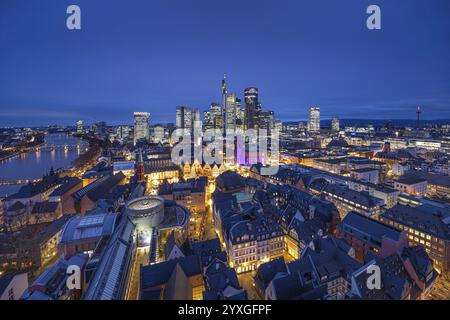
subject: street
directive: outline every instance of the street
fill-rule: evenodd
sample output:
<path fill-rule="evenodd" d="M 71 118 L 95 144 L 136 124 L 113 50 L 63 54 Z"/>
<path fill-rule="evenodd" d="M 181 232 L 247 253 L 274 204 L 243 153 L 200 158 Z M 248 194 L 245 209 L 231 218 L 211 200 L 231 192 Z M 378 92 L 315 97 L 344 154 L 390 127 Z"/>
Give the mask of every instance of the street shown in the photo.
<path fill-rule="evenodd" d="M 129 287 L 128 293 L 126 299 L 127 300 L 138 300 L 139 298 L 140 271 L 140 265 L 148 265 L 148 261 L 149 247 L 139 248 L 138 247 L 131 272 Z"/>
<path fill-rule="evenodd" d="M 254 283 L 253 277 L 255 276 L 255 271 L 251 272 L 249 272 L 240 274 L 238 275 L 238 279 L 241 286 L 247 291 L 248 299 L 251 300 L 261 300 L 261 299 L 257 293 Z"/>

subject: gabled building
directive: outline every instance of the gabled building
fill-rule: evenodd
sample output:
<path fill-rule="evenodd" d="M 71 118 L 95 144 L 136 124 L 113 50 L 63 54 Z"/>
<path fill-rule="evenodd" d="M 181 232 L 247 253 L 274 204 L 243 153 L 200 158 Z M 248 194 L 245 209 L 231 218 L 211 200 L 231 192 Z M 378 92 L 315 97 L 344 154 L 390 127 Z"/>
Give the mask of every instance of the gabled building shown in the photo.
<path fill-rule="evenodd" d="M 268 266 L 262 265 L 262 270 L 257 272 L 255 282 L 257 289 L 266 300 L 297 300 L 336 299 L 343 299 L 350 289 L 351 285 L 351 276 L 353 272 L 361 267 L 360 263 L 354 259 L 353 252 L 350 247 L 340 240 L 330 236 L 322 238 L 315 239 L 303 251 L 300 259 L 291 262 L 283 266 L 284 261 L 282 260 L 268 262 Z"/>
<path fill-rule="evenodd" d="M 70 214 L 76 212 L 72 195 L 83 187 L 83 181 L 75 177 L 64 177 L 62 183 L 62 184 L 51 193 L 48 200 L 54 202 L 61 202 L 61 208 L 62 214 Z"/>
<path fill-rule="evenodd" d="M 140 300 L 201 300 L 204 289 L 204 283 L 201 264 L 199 257 L 194 255 L 173 259 L 159 263 L 142 266 L 140 272 L 141 277 L 140 288 Z"/>
<path fill-rule="evenodd" d="M 104 176 L 93 182 L 89 184 L 72 195 L 75 203 L 75 208 L 77 213 L 84 214 L 88 211 L 93 209 L 97 206 L 97 202 L 104 197 L 125 180 L 125 175 L 121 172 L 114 175 Z"/>
<path fill-rule="evenodd" d="M 357 270 L 352 275 L 352 281 L 351 290 L 348 295 L 349 299 L 379 300 L 411 300 L 424 299 L 430 292 L 433 287 L 438 273 L 433 268 L 433 264 L 423 248 L 419 246 L 414 247 L 404 248 L 398 252 L 383 258 L 372 258 L 368 257 L 369 261 L 364 266 Z M 367 269 L 377 267 L 380 269 L 380 288 L 369 288 L 367 284 L 369 279 L 368 279 L 374 272 Z"/>
<path fill-rule="evenodd" d="M 160 185 L 158 191 L 158 195 L 167 200 L 172 200 L 177 202 L 177 204 L 184 206 L 195 212 L 201 212 L 206 210 L 206 190 L 208 181 L 208 177 L 201 177 L 197 179 L 190 179 L 184 182 L 180 182 L 171 184 L 165 181 Z"/>

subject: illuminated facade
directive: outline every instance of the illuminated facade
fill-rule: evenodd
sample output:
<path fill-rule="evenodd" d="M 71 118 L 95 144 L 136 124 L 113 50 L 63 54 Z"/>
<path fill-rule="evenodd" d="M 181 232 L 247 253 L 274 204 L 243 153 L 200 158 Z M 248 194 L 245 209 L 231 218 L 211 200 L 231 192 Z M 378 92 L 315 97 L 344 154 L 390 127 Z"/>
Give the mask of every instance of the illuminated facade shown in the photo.
<path fill-rule="evenodd" d="M 379 217 L 381 221 L 406 232 L 410 245 L 416 245 L 423 246 L 434 263 L 434 268 L 440 273 L 448 278 L 450 275 L 450 239 L 448 227 L 448 222 L 450 219 L 450 209 L 441 210 L 442 208 L 429 205 L 422 205 L 417 207 L 413 207 L 409 205 L 400 205 L 400 204 L 382 213 Z"/>
<path fill-rule="evenodd" d="M 140 140 L 148 140 L 150 135 L 149 134 L 149 129 L 150 113 L 146 112 L 135 112 L 134 115 L 134 144 L 135 144 Z"/>
<path fill-rule="evenodd" d="M 308 131 L 311 132 L 319 132 L 320 130 L 320 108 L 318 107 L 311 107 L 309 111 Z"/>

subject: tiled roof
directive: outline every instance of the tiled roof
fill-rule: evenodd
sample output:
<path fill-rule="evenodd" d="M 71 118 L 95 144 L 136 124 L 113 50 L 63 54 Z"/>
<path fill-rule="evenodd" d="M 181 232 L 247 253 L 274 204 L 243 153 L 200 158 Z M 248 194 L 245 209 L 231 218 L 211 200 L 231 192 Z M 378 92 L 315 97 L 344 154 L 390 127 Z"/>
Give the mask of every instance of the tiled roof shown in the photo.
<path fill-rule="evenodd" d="M 109 177 L 101 183 L 95 186 L 95 187 L 88 191 L 86 195 L 94 202 L 98 201 L 101 197 L 105 196 L 108 192 L 110 192 L 112 188 L 116 187 L 121 181 L 125 179 L 125 175 L 121 172 Z"/>
<path fill-rule="evenodd" d="M 188 278 L 195 275 L 200 275 L 202 271 L 200 261 L 198 256 L 189 256 L 181 258 L 170 260 L 155 264 L 145 266 L 141 267 L 141 287 L 142 291 L 160 285 L 167 284 L 172 273 L 178 263 Z"/>
<path fill-rule="evenodd" d="M 67 177 L 63 179 L 62 184 L 61 186 L 54 190 L 50 196 L 51 197 L 61 196 L 68 192 L 69 191 L 77 185 L 82 183 L 82 180 L 78 178 L 74 177 Z"/>

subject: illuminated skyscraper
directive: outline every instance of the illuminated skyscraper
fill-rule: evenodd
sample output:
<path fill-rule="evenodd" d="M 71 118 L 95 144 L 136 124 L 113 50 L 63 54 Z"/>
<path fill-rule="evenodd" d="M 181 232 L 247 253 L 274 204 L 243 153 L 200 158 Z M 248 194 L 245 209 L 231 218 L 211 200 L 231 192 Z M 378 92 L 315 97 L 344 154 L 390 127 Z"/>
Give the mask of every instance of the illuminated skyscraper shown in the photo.
<path fill-rule="evenodd" d="M 254 87 L 250 87 L 245 89 L 244 94 L 245 111 L 244 118 L 244 124 L 245 129 L 251 129 L 255 128 L 256 120 L 255 115 L 256 117 L 256 112 L 258 108 L 259 103 L 258 102 L 258 89 Z"/>
<path fill-rule="evenodd" d="M 205 111 L 204 114 L 204 121 L 203 126 L 204 124 L 204 130 L 212 129 L 216 127 L 215 126 L 216 120 L 215 122 L 216 117 L 221 117 L 221 109 L 220 104 L 216 103 L 211 103 L 209 110 Z"/>
<path fill-rule="evenodd" d="M 226 78 L 226 74 L 224 74 L 224 77 L 222 81 L 222 108 L 221 112 L 222 114 L 225 127 L 224 129 L 226 130 L 226 124 L 228 123 L 227 118 L 227 93 Z"/>
<path fill-rule="evenodd" d="M 242 109 L 242 104 L 241 99 L 237 98 L 236 99 L 236 129 L 240 129 L 243 130 L 244 128 L 244 112 Z"/>
<path fill-rule="evenodd" d="M 309 112 L 308 131 L 311 132 L 320 132 L 320 108 L 318 107 L 312 107 Z"/>
<path fill-rule="evenodd" d="M 128 126 L 118 126 L 116 129 L 116 135 L 118 139 L 124 139 L 128 137 L 131 130 L 130 129 Z"/>
<path fill-rule="evenodd" d="M 332 120 L 331 127 L 333 132 L 339 132 L 340 130 L 340 122 L 338 117 L 333 117 Z"/>
<path fill-rule="evenodd" d="M 164 127 L 162 124 L 158 124 L 154 126 L 153 131 L 153 142 L 158 143 L 163 143 L 165 140 L 165 132 Z"/>
<path fill-rule="evenodd" d="M 83 134 L 84 132 L 84 125 L 83 120 L 78 120 L 76 123 L 76 130 L 77 134 Z"/>
<path fill-rule="evenodd" d="M 273 111 L 265 110 L 261 110 L 257 115 L 257 123 L 258 129 L 268 130 L 267 131 L 269 134 L 273 128 L 274 124 L 274 113 Z"/>
<path fill-rule="evenodd" d="M 150 113 L 146 112 L 134 112 L 134 142 L 135 146 L 136 144 L 139 140 L 146 140 L 146 142 L 149 138 L 149 129 Z"/>
<path fill-rule="evenodd" d="M 194 126 L 199 125 L 200 125 L 200 113 L 198 109 L 194 109 L 190 107 L 186 106 L 178 106 L 176 109 L 176 128 L 179 129 L 183 129 L 185 135 L 189 135 L 193 133 Z"/>
<path fill-rule="evenodd" d="M 236 99 L 236 95 L 233 93 L 227 95 L 226 104 L 227 107 L 226 112 L 226 129 L 231 131 L 235 131 L 236 129 Z"/>

